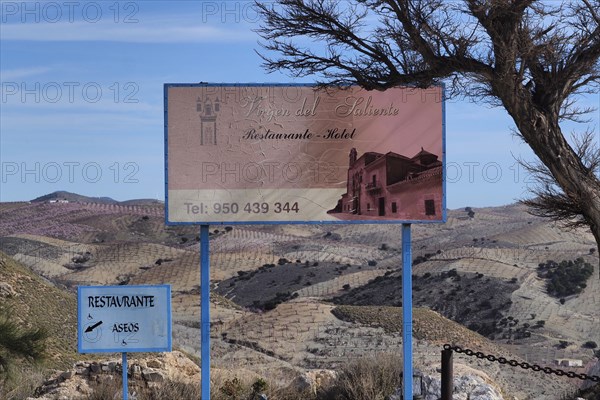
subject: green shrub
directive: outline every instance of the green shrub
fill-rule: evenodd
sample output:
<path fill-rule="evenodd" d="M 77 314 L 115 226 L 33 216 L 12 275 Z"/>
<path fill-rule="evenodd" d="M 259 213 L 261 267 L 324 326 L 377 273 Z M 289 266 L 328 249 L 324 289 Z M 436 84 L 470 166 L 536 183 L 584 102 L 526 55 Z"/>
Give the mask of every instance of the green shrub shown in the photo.
<path fill-rule="evenodd" d="M 538 320 L 537 322 L 536 320 L 536 324 L 535 327 L 544 327 L 545 325 L 545 320 Z"/>
<path fill-rule="evenodd" d="M 267 382 L 263 379 L 262 378 L 258 378 L 252 385 L 252 392 L 257 395 L 262 393 L 266 390 L 268 386 Z"/>
<path fill-rule="evenodd" d="M 235 378 L 228 380 L 227 379 L 219 389 L 220 392 L 229 398 L 233 400 L 237 399 L 243 391 L 243 387 L 239 379 L 236 376 Z"/>
<path fill-rule="evenodd" d="M 559 298 L 581 293 L 586 286 L 586 281 L 593 273 L 593 266 L 585 261 L 580 257 L 575 260 L 564 260 L 559 263 L 551 260 L 538 266 L 538 276 L 547 279 L 547 292 L 552 296 Z"/>
<path fill-rule="evenodd" d="M 44 354 L 46 347 L 46 340 L 48 337 L 48 332 L 43 328 L 31 328 L 23 327 L 15 322 L 11 312 L 5 309 L 0 309 L 0 372 L 5 371 L 9 371 L 12 358 L 20 358 L 24 357 L 34 361 L 39 361 L 44 358 Z"/>

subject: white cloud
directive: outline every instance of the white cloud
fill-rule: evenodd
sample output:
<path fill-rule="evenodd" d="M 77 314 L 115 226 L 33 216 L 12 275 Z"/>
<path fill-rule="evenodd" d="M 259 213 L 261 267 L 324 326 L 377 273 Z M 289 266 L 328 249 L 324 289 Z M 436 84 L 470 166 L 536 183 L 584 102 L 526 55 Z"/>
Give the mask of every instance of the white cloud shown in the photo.
<path fill-rule="evenodd" d="M 192 25 L 182 26 L 181 21 L 160 21 L 152 22 L 148 21 L 144 23 L 126 24 L 117 24 L 109 22 L 88 23 L 84 22 L 62 22 L 58 23 L 20 24 L 15 23 L 5 24 L 1 27 L 3 41 L 95 41 L 141 43 L 191 43 L 255 41 L 255 36 L 244 29 L 223 28 L 206 25 Z"/>
<path fill-rule="evenodd" d="M 45 67 L 31 67 L 29 68 L 24 68 L 4 70 L 0 70 L 0 79 L 6 82 L 6 81 L 18 79 L 31 76 L 40 75 L 46 73 L 52 69 Z"/>

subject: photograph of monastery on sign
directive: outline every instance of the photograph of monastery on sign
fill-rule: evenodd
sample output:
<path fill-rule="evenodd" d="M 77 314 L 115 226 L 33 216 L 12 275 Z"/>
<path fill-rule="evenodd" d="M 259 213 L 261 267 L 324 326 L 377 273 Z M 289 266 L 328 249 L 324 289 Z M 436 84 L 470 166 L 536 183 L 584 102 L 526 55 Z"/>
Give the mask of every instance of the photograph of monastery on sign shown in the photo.
<path fill-rule="evenodd" d="M 442 215 L 442 163 L 438 156 L 423 149 L 412 157 L 408 157 L 391 151 L 384 154 L 376 152 L 366 152 L 360 155 L 353 147 L 349 155 L 347 190 L 342 196 L 335 208 L 328 212 L 341 219 L 367 218 L 372 219 L 396 219 L 439 220 Z"/>

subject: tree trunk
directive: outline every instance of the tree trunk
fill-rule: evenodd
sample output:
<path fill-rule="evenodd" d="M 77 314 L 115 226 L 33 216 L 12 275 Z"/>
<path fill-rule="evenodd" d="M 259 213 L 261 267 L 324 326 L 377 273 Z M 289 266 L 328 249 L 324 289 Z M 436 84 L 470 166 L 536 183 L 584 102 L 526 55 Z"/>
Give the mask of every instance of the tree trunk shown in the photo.
<path fill-rule="evenodd" d="M 548 135 L 534 134 L 535 138 L 527 141 L 536 154 L 549 169 L 564 193 L 580 208 L 582 217 L 588 224 L 597 244 L 597 249 L 600 249 L 600 181 L 593 172 L 586 168 L 571 147 L 564 138 L 557 124 L 553 124 Z"/>
<path fill-rule="evenodd" d="M 505 102 L 506 109 L 514 120 L 522 136 L 542 162 L 547 166 L 557 183 L 573 203 L 577 204 L 583 218 L 589 226 L 597 244 L 597 250 L 600 250 L 600 181 L 594 172 L 586 167 L 566 140 L 558 123 L 558 112 L 542 111 L 537 107 L 526 100 L 519 101 L 515 95 L 508 104 Z"/>

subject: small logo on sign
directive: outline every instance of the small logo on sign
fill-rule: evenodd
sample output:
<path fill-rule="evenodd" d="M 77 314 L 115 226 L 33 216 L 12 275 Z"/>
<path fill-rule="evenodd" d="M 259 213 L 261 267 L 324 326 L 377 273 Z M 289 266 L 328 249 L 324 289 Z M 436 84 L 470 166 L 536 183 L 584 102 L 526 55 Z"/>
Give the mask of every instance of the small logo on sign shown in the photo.
<path fill-rule="evenodd" d="M 201 123 L 200 142 L 201 146 L 208 145 L 217 145 L 217 129 L 216 125 L 217 115 L 220 110 L 220 101 L 218 97 L 212 99 L 207 96 L 203 99 L 198 96 L 196 104 L 196 110 L 199 114 Z"/>

